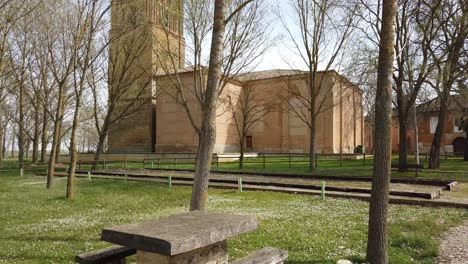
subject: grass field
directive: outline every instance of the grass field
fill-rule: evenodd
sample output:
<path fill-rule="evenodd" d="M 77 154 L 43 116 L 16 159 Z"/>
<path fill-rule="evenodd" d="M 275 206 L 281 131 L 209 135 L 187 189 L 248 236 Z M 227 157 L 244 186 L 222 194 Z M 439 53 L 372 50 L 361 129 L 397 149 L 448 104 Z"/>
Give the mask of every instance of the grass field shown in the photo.
<path fill-rule="evenodd" d="M 65 200 L 65 179 L 56 179 L 53 189 L 48 192 L 45 188 L 45 178 L 32 177 L 33 171 L 28 170 L 23 178 L 18 177 L 17 170 L 12 168 L 14 164 L 10 164 L 0 172 L 0 263 L 72 263 L 74 254 L 104 247 L 106 243 L 99 241 L 100 230 L 105 227 L 159 217 L 186 211 L 189 203 L 191 187 L 176 187 L 171 190 L 164 186 L 153 183 L 129 182 L 106 180 L 79 180 L 77 184 L 77 197 L 72 203 Z M 339 199 L 328 199 L 322 202 L 318 197 L 264 192 L 250 192 L 238 193 L 226 190 L 210 190 L 209 203 L 209 211 L 214 211 L 246 214 L 256 216 L 259 221 L 259 230 L 229 241 L 230 254 L 233 259 L 238 258 L 265 246 L 272 246 L 288 250 L 290 255 L 289 263 L 333 263 L 342 258 L 358 261 L 363 261 L 366 245 L 368 204 L 360 201 Z M 468 218 L 467 210 L 426 208 L 406 206 L 391 206 L 389 219 L 390 225 L 390 263 L 432 263 L 433 258 L 437 255 L 438 239 L 441 234 L 450 227 L 459 224 Z"/>

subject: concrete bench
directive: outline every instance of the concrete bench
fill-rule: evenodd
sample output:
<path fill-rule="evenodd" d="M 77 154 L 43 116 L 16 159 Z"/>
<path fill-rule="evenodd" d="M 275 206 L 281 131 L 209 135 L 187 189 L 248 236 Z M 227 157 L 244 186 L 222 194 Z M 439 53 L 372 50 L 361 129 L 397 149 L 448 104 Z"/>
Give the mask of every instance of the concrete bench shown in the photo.
<path fill-rule="evenodd" d="M 82 264 L 126 264 L 125 258 L 136 254 L 136 251 L 137 250 L 121 246 L 112 246 L 107 248 L 106 248 L 85 253 L 79 255 L 75 257 L 75 262 Z"/>
<path fill-rule="evenodd" d="M 119 247 L 110 250 L 104 249 L 105 254 L 98 251 L 87 253 L 77 256 L 77 263 L 126 263 L 124 262 L 81 262 L 87 257 L 92 261 L 98 259 L 103 255 L 111 256 L 118 251 L 136 254 L 136 264 L 160 263 L 165 264 L 228 264 L 228 252 L 227 239 L 255 230 L 257 226 L 256 219 L 252 217 L 220 213 L 190 212 L 148 221 L 137 224 L 131 224 L 103 229 L 101 239 L 119 245 Z M 262 249 L 243 259 L 235 261 L 236 264 L 276 264 L 283 263 L 287 258 L 287 252 L 268 247 Z M 117 255 L 115 259 L 123 259 Z M 95 256 L 92 260 L 90 256 Z"/>

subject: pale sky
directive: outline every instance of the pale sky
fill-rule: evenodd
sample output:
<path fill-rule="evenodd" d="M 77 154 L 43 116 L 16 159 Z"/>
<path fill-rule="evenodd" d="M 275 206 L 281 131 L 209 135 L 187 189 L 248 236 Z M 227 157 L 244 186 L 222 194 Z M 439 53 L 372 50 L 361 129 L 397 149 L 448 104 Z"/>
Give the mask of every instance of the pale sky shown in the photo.
<path fill-rule="evenodd" d="M 302 62 L 300 57 L 291 50 L 292 48 L 289 37 L 284 30 L 284 26 L 275 13 L 279 10 L 285 15 L 291 16 L 292 12 L 289 0 L 267 0 L 267 2 L 271 2 L 271 7 L 272 11 L 271 18 L 273 22 L 273 37 L 280 37 L 281 39 L 277 41 L 275 45 L 270 49 L 267 52 L 258 66 L 257 70 L 279 69 L 302 68 L 302 70 L 305 66 Z M 292 21 L 289 21 L 288 26 L 293 29 L 296 25 Z"/>

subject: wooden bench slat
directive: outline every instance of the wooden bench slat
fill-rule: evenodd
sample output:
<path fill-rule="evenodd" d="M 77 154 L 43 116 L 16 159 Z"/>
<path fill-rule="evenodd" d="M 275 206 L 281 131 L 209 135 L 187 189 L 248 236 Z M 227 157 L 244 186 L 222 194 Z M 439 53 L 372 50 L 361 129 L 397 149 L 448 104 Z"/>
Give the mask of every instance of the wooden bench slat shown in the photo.
<path fill-rule="evenodd" d="M 270 247 L 266 247 L 259 250 L 244 258 L 235 261 L 231 264 L 282 264 L 288 257 L 288 252 L 286 251 Z"/>
<path fill-rule="evenodd" d="M 75 262 L 82 264 L 125 264 L 125 258 L 136 254 L 136 249 L 133 249 L 121 246 L 112 246 L 106 248 L 84 253 L 81 254 L 75 257 Z"/>

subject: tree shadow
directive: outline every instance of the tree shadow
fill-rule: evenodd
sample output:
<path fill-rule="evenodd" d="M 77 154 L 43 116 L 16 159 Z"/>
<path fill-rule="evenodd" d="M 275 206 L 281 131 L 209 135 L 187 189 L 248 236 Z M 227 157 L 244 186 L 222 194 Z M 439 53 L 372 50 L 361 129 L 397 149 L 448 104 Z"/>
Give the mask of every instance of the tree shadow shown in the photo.
<path fill-rule="evenodd" d="M 14 236 L 7 236 L 2 238 L 3 241 L 9 240 L 13 241 L 30 242 L 38 242 L 42 241 L 51 242 L 78 242 L 82 243 L 89 242 L 100 242 L 100 240 L 95 238 L 89 238 L 83 239 L 85 238 L 70 237 L 72 236 L 66 237 L 61 237 L 43 236 L 39 235 L 35 236 L 34 237 L 21 235 L 22 236 L 16 236 L 12 235 Z"/>

